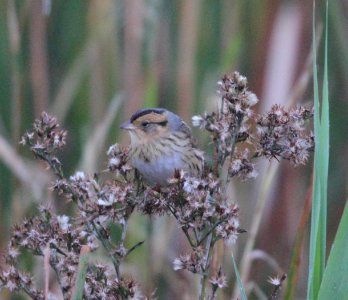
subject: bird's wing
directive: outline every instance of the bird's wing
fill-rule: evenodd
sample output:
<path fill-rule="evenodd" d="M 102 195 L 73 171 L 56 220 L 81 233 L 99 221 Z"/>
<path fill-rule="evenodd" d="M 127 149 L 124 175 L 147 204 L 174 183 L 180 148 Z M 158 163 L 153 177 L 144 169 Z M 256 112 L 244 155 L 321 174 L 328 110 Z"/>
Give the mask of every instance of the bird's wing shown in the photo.
<path fill-rule="evenodd" d="M 192 136 L 192 131 L 190 127 L 186 124 L 183 120 L 179 128 L 179 131 L 183 132 L 191 141 L 193 147 L 197 147 L 198 143 L 197 139 Z"/>

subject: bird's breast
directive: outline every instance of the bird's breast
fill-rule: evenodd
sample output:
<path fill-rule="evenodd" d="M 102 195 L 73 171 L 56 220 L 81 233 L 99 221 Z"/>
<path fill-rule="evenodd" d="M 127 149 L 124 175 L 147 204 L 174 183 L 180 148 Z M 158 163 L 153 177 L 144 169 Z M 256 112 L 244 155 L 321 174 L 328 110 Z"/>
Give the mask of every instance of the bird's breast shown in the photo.
<path fill-rule="evenodd" d="M 178 153 L 171 153 L 171 155 L 166 155 L 164 154 L 158 157 L 151 159 L 142 159 L 133 157 L 132 162 L 133 165 L 150 184 L 154 184 L 165 185 L 168 183 L 167 180 L 174 175 L 175 169 L 186 169 L 182 159 L 182 155 Z"/>

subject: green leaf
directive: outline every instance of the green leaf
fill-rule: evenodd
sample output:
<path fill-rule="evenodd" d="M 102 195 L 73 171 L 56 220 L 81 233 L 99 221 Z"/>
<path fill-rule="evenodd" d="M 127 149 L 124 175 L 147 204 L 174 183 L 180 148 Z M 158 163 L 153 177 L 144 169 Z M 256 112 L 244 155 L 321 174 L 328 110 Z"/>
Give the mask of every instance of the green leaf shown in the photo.
<path fill-rule="evenodd" d="M 247 300 L 247 298 L 245 290 L 242 282 L 241 279 L 237 266 L 235 262 L 234 256 L 233 255 L 233 251 L 231 254 L 234 270 L 235 272 L 238 285 L 241 297 L 242 300 Z"/>
<path fill-rule="evenodd" d="M 89 247 L 85 245 L 86 246 L 82 246 L 80 254 L 79 263 L 77 272 L 76 277 L 76 281 L 73 293 L 72 300 L 81 300 L 83 297 L 85 280 L 87 273 L 87 268 L 88 268 L 90 248 Z"/>
<path fill-rule="evenodd" d="M 346 203 L 345 207 L 334 242 L 332 246 L 326 269 L 325 270 L 321 286 L 320 288 L 318 300 L 335 299 L 346 299 L 348 294 L 348 263 L 347 265 L 348 257 L 348 230 L 347 232 L 348 224 L 348 204 Z"/>
<path fill-rule="evenodd" d="M 325 36 L 325 45 L 324 72 L 322 92 L 322 109 L 321 113 L 320 136 L 320 148 L 319 152 L 320 158 L 320 165 L 319 163 L 320 173 L 321 203 L 320 232 L 321 254 L 321 267 L 320 265 L 321 279 L 325 268 L 326 250 L 326 246 L 327 238 L 326 240 L 327 217 L 327 200 L 328 178 L 329 156 L 329 104 L 328 81 L 328 61 L 327 57 L 328 47 L 328 2 L 326 2 L 326 13 Z"/>
<path fill-rule="evenodd" d="M 327 55 L 328 33 L 328 1 L 326 4 L 325 49 L 324 74 L 322 93 L 322 108 L 320 116 L 319 91 L 316 61 L 317 57 L 315 43 L 315 2 L 313 2 L 313 71 L 314 105 L 314 122 L 315 144 L 313 187 L 312 212 L 310 239 L 309 268 L 307 299 L 317 299 L 325 267 L 326 251 L 327 204 L 327 190 L 328 176 L 329 154 L 329 111 L 328 78 L 328 64 Z"/>

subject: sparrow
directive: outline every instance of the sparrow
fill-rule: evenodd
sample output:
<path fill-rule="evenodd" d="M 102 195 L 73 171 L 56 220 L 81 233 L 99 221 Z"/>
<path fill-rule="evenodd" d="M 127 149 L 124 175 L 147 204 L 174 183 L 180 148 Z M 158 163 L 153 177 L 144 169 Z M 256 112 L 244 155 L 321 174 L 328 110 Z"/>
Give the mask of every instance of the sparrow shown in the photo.
<path fill-rule="evenodd" d="M 190 127 L 177 115 L 164 108 L 147 108 L 136 111 L 129 120 L 123 123 L 120 128 L 128 131 L 130 138 L 130 143 L 129 162 L 142 176 L 150 185 L 156 185 L 163 186 L 168 185 L 168 180 L 174 176 L 175 170 L 182 170 L 190 176 L 197 176 L 203 171 L 204 159 L 203 152 L 199 150 L 196 146 L 192 136 Z"/>

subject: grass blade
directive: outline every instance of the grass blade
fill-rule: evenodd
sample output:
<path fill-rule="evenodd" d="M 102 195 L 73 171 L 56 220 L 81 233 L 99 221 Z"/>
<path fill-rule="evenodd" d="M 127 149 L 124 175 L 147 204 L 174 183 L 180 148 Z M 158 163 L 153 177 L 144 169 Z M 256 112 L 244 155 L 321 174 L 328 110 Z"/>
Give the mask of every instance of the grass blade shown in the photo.
<path fill-rule="evenodd" d="M 245 290 L 242 282 L 241 279 L 236 263 L 232 252 L 231 254 L 232 260 L 234 269 L 236 276 L 238 286 L 240 293 L 241 299 L 243 300 L 247 300 L 247 298 Z"/>
<path fill-rule="evenodd" d="M 348 294 L 348 264 L 344 262 L 348 262 L 348 233 L 346 229 L 348 228 L 348 204 L 346 204 L 333 245 L 331 251 L 328 261 L 326 270 L 325 270 L 321 286 L 320 288 L 318 300 L 335 299 L 345 299 Z"/>
<path fill-rule="evenodd" d="M 312 212 L 311 225 L 310 238 L 309 261 L 308 287 L 307 290 L 307 299 L 314 299 L 314 291 L 315 287 L 319 288 L 318 284 L 318 271 L 315 264 L 316 260 L 317 248 L 317 243 L 318 223 L 320 211 L 320 183 L 318 177 L 317 167 L 318 163 L 318 151 L 320 148 L 320 142 L 318 134 L 320 132 L 319 101 L 319 94 L 316 59 L 317 59 L 316 50 L 314 46 L 315 40 L 315 2 L 313 2 L 313 25 L 312 29 L 313 41 L 312 47 L 313 55 L 313 82 L 314 104 L 314 121 L 315 143 L 316 149 L 314 155 L 314 172 L 313 177 Z"/>
<path fill-rule="evenodd" d="M 81 247 L 80 256 L 78 268 L 76 276 L 76 280 L 73 292 L 72 300 L 80 300 L 83 298 L 85 279 L 87 274 L 87 270 L 89 261 L 89 257 L 90 249 L 87 245 L 85 245 Z"/>
<path fill-rule="evenodd" d="M 313 201 L 310 238 L 309 269 L 307 299 L 317 299 L 325 267 L 326 247 L 326 234 L 327 212 L 327 186 L 328 174 L 329 152 L 329 113 L 328 90 L 328 76 L 327 71 L 328 67 L 327 55 L 328 33 L 328 3 L 327 1 L 326 12 L 326 24 L 325 29 L 326 33 L 325 40 L 325 49 L 324 76 L 322 94 L 322 109 L 320 117 L 319 92 L 316 61 L 315 32 L 315 4 L 313 7 L 313 65 L 314 99 L 314 125 L 316 152 L 315 150 L 314 164 Z"/>
<path fill-rule="evenodd" d="M 329 103 L 328 80 L 328 26 L 328 0 L 326 3 L 326 13 L 325 36 L 325 42 L 324 65 L 324 72 L 322 92 L 322 106 L 321 117 L 320 140 L 320 163 L 321 172 L 320 170 L 321 182 L 321 192 L 322 202 L 321 200 L 322 208 L 322 229 L 321 229 L 323 237 L 322 242 L 323 254 L 323 258 L 325 261 L 326 247 L 326 230 L 327 208 L 327 191 L 328 177 L 329 155 Z"/>

